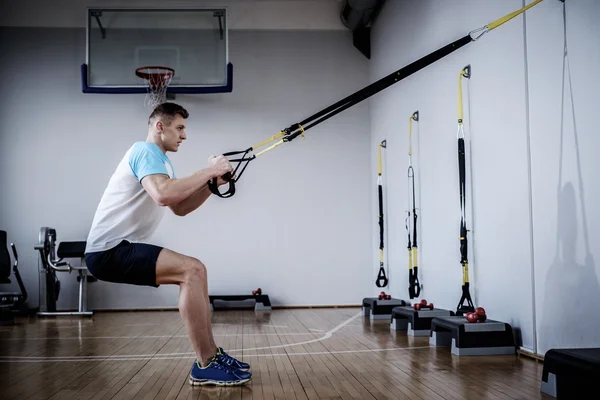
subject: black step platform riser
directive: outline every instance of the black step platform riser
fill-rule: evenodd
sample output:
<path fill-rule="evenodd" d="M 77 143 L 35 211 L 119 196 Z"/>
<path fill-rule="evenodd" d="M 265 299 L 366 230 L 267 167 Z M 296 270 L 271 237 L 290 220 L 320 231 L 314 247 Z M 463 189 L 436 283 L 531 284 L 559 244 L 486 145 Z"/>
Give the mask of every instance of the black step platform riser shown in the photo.
<path fill-rule="evenodd" d="M 451 316 L 455 314 L 452 311 L 443 309 L 425 310 L 416 311 L 413 307 L 406 306 L 404 307 L 394 307 L 392 310 L 392 320 L 398 321 L 404 319 L 410 323 L 413 330 L 421 331 L 425 330 L 429 331 L 431 328 L 431 323 L 434 318 L 440 316 Z"/>
<path fill-rule="evenodd" d="M 209 299 L 212 310 L 233 310 L 250 309 L 254 308 L 255 311 L 263 311 L 272 309 L 271 303 L 268 295 L 264 294 L 258 295 L 247 294 L 249 295 L 209 295 Z M 215 301 L 230 302 L 232 306 L 220 307 L 215 307 Z M 246 305 L 242 302 L 247 302 L 247 305 Z"/>
<path fill-rule="evenodd" d="M 450 344 L 453 349 L 453 353 L 459 355 L 481 355 L 504 354 L 516 354 L 516 346 L 512 329 L 510 325 L 506 323 L 489 319 L 484 322 L 469 323 L 463 316 L 452 316 L 450 317 L 437 317 L 432 320 L 431 327 L 430 343 L 439 346 L 446 346 Z"/>
<path fill-rule="evenodd" d="M 595 393 L 600 379 L 600 348 L 567 348 L 565 349 L 551 349 L 547 351 L 544 357 L 544 363 L 540 387 L 540 391 L 558 399 L 585 398 L 587 393 Z"/>

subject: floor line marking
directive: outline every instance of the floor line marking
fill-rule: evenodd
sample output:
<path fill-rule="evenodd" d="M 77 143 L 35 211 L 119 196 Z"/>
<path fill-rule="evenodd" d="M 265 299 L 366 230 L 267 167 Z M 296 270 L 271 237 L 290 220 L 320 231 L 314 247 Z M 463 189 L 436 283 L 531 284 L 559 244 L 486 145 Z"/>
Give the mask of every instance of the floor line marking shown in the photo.
<path fill-rule="evenodd" d="M 62 340 L 101 339 L 108 339 L 112 340 L 117 339 L 136 339 L 159 338 L 181 338 L 188 337 L 187 333 L 186 335 L 158 335 L 136 336 L 98 336 L 66 337 L 30 337 L 12 338 L 0 339 L 0 342 L 5 341 L 17 341 L 40 340 Z M 227 337 L 250 336 L 306 336 L 315 335 L 315 333 L 309 332 L 304 333 L 254 333 L 232 334 L 213 334 L 214 337 Z"/>
<path fill-rule="evenodd" d="M 154 353 L 156 354 L 126 355 L 100 356 L 67 356 L 61 357 L 57 356 L 51 357 L 45 357 L 25 356 L 21 357 L 17 356 L 0 356 L 0 362 L 5 362 L 2 360 L 46 360 L 63 361 L 78 360 L 82 359 L 87 360 L 128 360 L 136 358 L 139 359 L 151 359 L 161 355 Z M 360 312 L 341 323 L 327 332 L 322 337 L 302 342 L 286 344 L 274 346 L 269 346 L 246 349 L 227 350 L 228 353 L 233 353 L 243 351 L 245 352 L 258 350 L 297 346 L 312 343 L 319 342 L 331 338 L 333 334 L 347 325 L 354 320 L 362 315 L 362 312 Z M 195 352 L 187 352 L 183 353 L 173 353 L 163 354 L 162 356 L 168 357 L 179 356 L 195 356 Z"/>
<path fill-rule="evenodd" d="M 171 354 L 148 356 L 144 355 L 138 356 L 91 356 L 76 358 L 55 358 L 47 357 L 45 358 L 13 357 L 13 359 L 0 359 L 0 363 L 20 363 L 65 362 L 79 362 L 102 361 L 125 361 L 162 360 L 185 359 L 194 359 L 197 357 L 192 353 L 181 353 L 181 355 L 173 356 L 177 352 Z M 340 354 L 353 354 L 358 353 L 383 352 L 405 350 L 416 350 L 433 348 L 436 346 L 416 346 L 414 347 L 402 347 L 355 350 L 323 351 L 319 352 L 275 353 L 254 354 L 247 356 L 249 357 L 293 356 L 319 355 Z"/>

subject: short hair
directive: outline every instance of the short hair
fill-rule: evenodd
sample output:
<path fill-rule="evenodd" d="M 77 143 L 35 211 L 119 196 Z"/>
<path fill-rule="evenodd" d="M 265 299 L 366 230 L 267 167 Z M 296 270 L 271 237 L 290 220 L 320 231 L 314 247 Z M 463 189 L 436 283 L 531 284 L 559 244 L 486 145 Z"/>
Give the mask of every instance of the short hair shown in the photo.
<path fill-rule="evenodd" d="M 174 118 L 179 115 L 185 119 L 187 119 L 189 115 L 188 111 L 184 108 L 176 103 L 167 102 L 159 105 L 153 110 L 149 117 L 148 124 L 152 124 L 152 121 L 157 118 L 165 122 L 166 125 L 170 125 Z"/>

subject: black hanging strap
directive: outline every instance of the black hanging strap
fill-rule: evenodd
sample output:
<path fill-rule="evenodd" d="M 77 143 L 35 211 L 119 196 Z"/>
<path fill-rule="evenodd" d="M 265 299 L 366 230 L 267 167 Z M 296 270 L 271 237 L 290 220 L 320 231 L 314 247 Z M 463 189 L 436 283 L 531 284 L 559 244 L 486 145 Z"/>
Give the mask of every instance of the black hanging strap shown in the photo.
<path fill-rule="evenodd" d="M 376 284 L 379 288 L 388 286 L 389 281 L 384 266 L 384 222 L 383 199 L 382 164 L 382 148 L 386 148 L 386 141 L 384 140 L 379 144 L 378 151 L 378 173 L 377 178 L 378 194 L 379 212 L 378 219 L 380 238 L 379 250 L 380 256 L 380 266 Z"/>
<path fill-rule="evenodd" d="M 461 257 L 460 262 L 462 266 L 463 272 L 462 295 L 457 307 L 457 315 L 461 315 L 468 312 L 474 312 L 475 308 L 472 301 L 469 288 L 468 257 L 468 232 L 466 218 L 466 159 L 463 120 L 462 87 L 462 77 L 470 79 L 471 75 L 471 68 L 469 65 L 462 69 L 459 75 L 458 117 L 458 128 L 457 137 L 459 180 L 459 197 L 461 214 L 460 223 L 460 251 Z"/>

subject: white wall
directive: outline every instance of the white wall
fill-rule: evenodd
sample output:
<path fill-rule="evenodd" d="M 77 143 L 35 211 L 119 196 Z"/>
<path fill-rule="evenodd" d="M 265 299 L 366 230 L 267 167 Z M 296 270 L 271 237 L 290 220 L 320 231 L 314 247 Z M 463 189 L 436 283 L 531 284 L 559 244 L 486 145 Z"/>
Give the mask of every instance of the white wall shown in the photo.
<path fill-rule="evenodd" d="M 598 15 L 598 4 L 591 1 L 569 2 L 569 36 L 582 180 L 585 191 L 586 218 L 581 218 L 579 177 L 577 172 L 570 104 L 566 102 L 563 152 L 563 184 L 572 182 L 575 192 L 565 202 L 572 205 L 572 211 L 558 211 L 556 200 L 560 131 L 562 51 L 562 2 L 548 0 L 527 12 L 527 22 L 520 16 L 375 97 L 371 103 L 371 170 L 376 169 L 376 146 L 382 138 L 387 138 L 389 255 L 393 277 L 391 283 L 392 295 L 408 300 L 405 213 L 407 205 L 407 145 L 408 119 L 414 110 L 420 110 L 416 167 L 420 192 L 420 278 L 424 286 L 422 296 L 439 307 L 455 310 L 461 294 L 461 272 L 459 248 L 459 200 L 456 143 L 457 86 L 459 71 L 467 64 L 471 65 L 470 95 L 464 88 L 465 113 L 467 137 L 470 141 L 472 181 L 467 181 L 470 211 L 470 268 L 471 294 L 476 305 L 485 307 L 490 318 L 512 323 L 522 347 L 543 352 L 550 346 L 580 346 L 600 343 L 592 333 L 600 328 L 599 315 L 594 308 L 599 299 L 598 268 L 591 260 L 586 267 L 582 222 L 586 219 L 591 253 L 598 242 L 599 186 L 594 178 L 594 151 L 599 147 L 593 112 L 598 109 L 596 72 L 600 65 L 597 28 L 592 22 L 593 15 Z M 521 0 L 491 2 L 430 0 L 425 2 L 393 1 L 386 4 L 374 29 L 371 80 L 375 80 L 524 5 Z M 576 233 L 563 247 L 562 253 L 575 246 L 578 253 L 569 261 L 564 261 L 564 254 L 554 269 L 548 268 L 554 260 L 558 232 L 556 221 L 560 214 L 562 235 Z M 531 123 L 533 216 L 530 212 L 529 200 L 527 118 Z M 578 263 L 578 268 L 566 267 L 564 263 Z M 373 196 L 372 210 L 378 206 Z"/>
<path fill-rule="evenodd" d="M 232 199 L 210 198 L 205 207 L 184 218 L 167 215 L 153 241 L 203 260 L 209 269 L 209 289 L 214 294 L 247 293 L 259 286 L 272 297 L 274 304 L 357 304 L 369 289 L 370 234 L 371 236 L 368 103 L 364 103 L 306 132 L 306 139 L 299 138 L 257 159 L 248 166 Z M 38 256 L 33 247 L 41 226 L 55 227 L 59 240 L 85 240 L 101 194 L 120 158 L 134 141 L 145 139 L 147 115 L 142 95 L 81 94 L 79 68 L 85 54 L 84 29 L 61 29 L 5 28 L 1 33 L 12 38 L 10 44 L 2 41 L 3 73 L 0 95 L 5 100 L 0 112 L 0 177 L 4 190 L 0 191 L 0 224 L 20 250 L 22 274 L 31 294 L 30 306 L 38 306 Z M 230 40 L 230 59 L 234 66 L 233 93 L 209 95 L 180 96 L 175 100 L 190 110 L 188 138 L 178 153 L 171 155 L 177 174 L 183 176 L 205 166 L 210 154 L 247 148 L 368 84 L 368 62 L 352 45 L 350 32 L 265 32 L 234 31 Z M 177 306 L 176 287 L 144 288 L 98 282 L 90 286 L 91 309 L 165 307 Z M 62 274 L 61 308 L 74 308 L 77 304 L 75 275 Z"/>
<path fill-rule="evenodd" d="M 529 68 L 532 152 L 535 243 L 535 274 L 538 351 L 542 353 L 552 347 L 599 346 L 600 314 L 596 308 L 600 300 L 600 265 L 597 261 L 600 238 L 600 186 L 597 176 L 598 163 L 597 156 L 600 143 L 598 121 L 600 82 L 597 77 L 600 66 L 600 29 L 594 20 L 600 13 L 600 3 L 593 0 L 581 0 L 576 2 L 566 2 L 566 23 L 567 57 L 563 67 L 564 42 L 563 3 L 557 1 L 541 3 L 539 9 L 529 14 L 527 20 Z"/>

